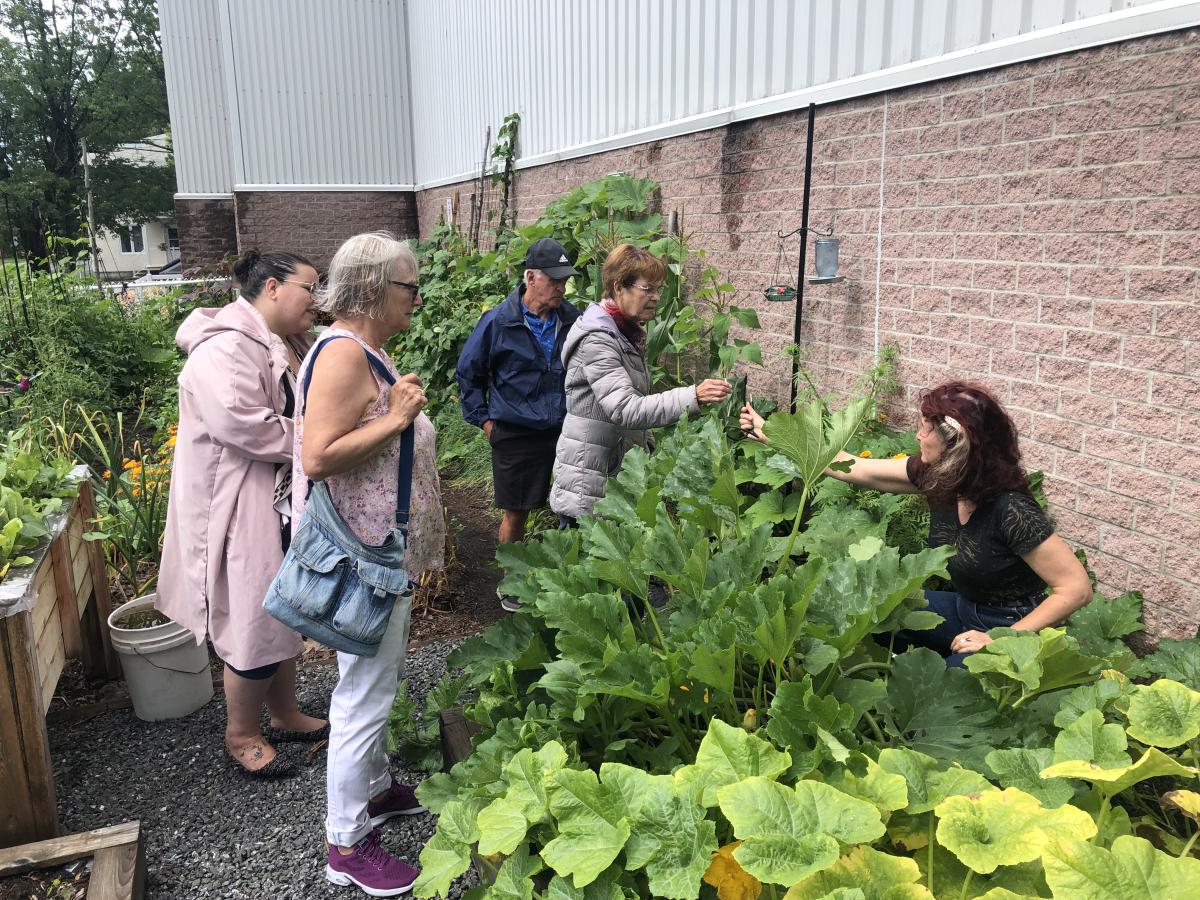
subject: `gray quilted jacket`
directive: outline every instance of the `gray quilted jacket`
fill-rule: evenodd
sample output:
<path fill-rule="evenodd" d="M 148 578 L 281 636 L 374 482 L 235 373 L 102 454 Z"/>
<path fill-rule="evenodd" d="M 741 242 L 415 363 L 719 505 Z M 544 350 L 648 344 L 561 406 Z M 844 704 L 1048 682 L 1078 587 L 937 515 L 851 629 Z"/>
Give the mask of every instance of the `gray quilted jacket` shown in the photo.
<path fill-rule="evenodd" d="M 649 380 L 644 356 L 619 331 L 613 319 L 597 305 L 590 306 L 574 324 L 565 341 L 562 356 L 566 372 L 566 415 L 557 447 L 550 506 L 557 514 L 575 517 L 590 515 L 596 502 L 604 496 L 607 479 L 618 471 L 624 455 L 633 446 L 649 447 L 651 439 L 648 430 L 677 422 L 686 411 L 696 413 L 699 409 L 694 385 L 649 395 Z"/>

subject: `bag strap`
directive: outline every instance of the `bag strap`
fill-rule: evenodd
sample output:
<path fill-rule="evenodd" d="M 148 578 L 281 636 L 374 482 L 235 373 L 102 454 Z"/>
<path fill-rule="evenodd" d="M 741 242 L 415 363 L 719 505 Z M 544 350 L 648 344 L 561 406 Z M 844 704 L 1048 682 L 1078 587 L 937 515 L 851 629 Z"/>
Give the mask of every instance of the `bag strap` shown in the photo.
<path fill-rule="evenodd" d="M 398 468 L 397 500 L 395 514 L 395 526 L 406 535 L 408 531 L 414 459 L 415 433 L 415 422 L 401 433 L 401 441 Z M 300 408 L 301 415 L 306 409 L 308 392 L 315 363 L 317 357 L 326 344 L 335 339 L 352 339 L 347 335 L 331 335 L 320 340 L 313 346 L 301 390 L 302 396 Z M 384 364 L 364 347 L 363 351 L 373 371 L 389 385 L 393 385 L 397 381 Z M 309 479 L 309 490 L 313 481 Z"/>

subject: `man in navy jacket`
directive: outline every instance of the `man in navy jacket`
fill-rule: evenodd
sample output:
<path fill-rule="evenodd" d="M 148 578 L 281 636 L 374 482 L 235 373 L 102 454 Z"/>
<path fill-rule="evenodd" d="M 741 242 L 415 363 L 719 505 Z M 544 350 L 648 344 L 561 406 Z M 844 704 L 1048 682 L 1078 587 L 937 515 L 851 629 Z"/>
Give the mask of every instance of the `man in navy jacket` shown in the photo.
<path fill-rule="evenodd" d="M 464 419 L 486 431 L 491 447 L 496 506 L 503 511 L 498 540 L 503 543 L 523 540 L 529 512 L 547 503 L 557 441 L 565 415 L 565 371 L 560 355 L 567 332 L 581 312 L 563 299 L 568 278 L 577 274 L 561 244 L 549 237 L 531 243 L 525 257 L 523 279 L 500 305 L 483 315 L 460 353 L 456 372 Z M 516 611 L 516 600 L 501 596 L 505 610 Z"/>

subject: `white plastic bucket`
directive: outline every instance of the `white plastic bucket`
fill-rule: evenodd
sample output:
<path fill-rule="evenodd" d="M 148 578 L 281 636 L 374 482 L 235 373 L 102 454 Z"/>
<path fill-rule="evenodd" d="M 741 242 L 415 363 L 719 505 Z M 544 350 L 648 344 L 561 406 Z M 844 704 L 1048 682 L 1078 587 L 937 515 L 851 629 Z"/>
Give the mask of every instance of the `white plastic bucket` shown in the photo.
<path fill-rule="evenodd" d="M 135 613 L 153 609 L 155 594 L 150 594 L 131 601 L 115 609 L 108 618 L 111 642 L 120 658 L 134 712 L 141 720 L 154 721 L 185 716 L 200 708 L 212 698 L 214 692 L 206 642 L 197 644 L 191 632 L 172 621 L 146 628 L 134 629 L 123 627 L 122 620 Z"/>

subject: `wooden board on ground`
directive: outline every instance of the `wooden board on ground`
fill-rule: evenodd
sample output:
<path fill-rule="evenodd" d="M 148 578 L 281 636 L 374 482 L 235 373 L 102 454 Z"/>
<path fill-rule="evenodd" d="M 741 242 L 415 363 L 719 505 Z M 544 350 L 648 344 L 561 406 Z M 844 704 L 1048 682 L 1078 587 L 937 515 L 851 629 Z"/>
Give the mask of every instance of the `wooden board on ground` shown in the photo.
<path fill-rule="evenodd" d="M 87 892 L 87 900 L 138 900 L 143 896 L 145 876 L 144 854 L 141 841 L 140 822 L 135 821 L 118 825 L 0 850 L 0 877 L 61 865 L 76 859 L 92 857 L 93 861 Z"/>
<path fill-rule="evenodd" d="M 441 711 L 439 718 L 440 733 L 443 759 L 443 770 L 448 773 L 454 764 L 467 758 L 473 750 L 471 738 L 482 730 L 479 724 L 466 719 L 460 707 Z"/>

